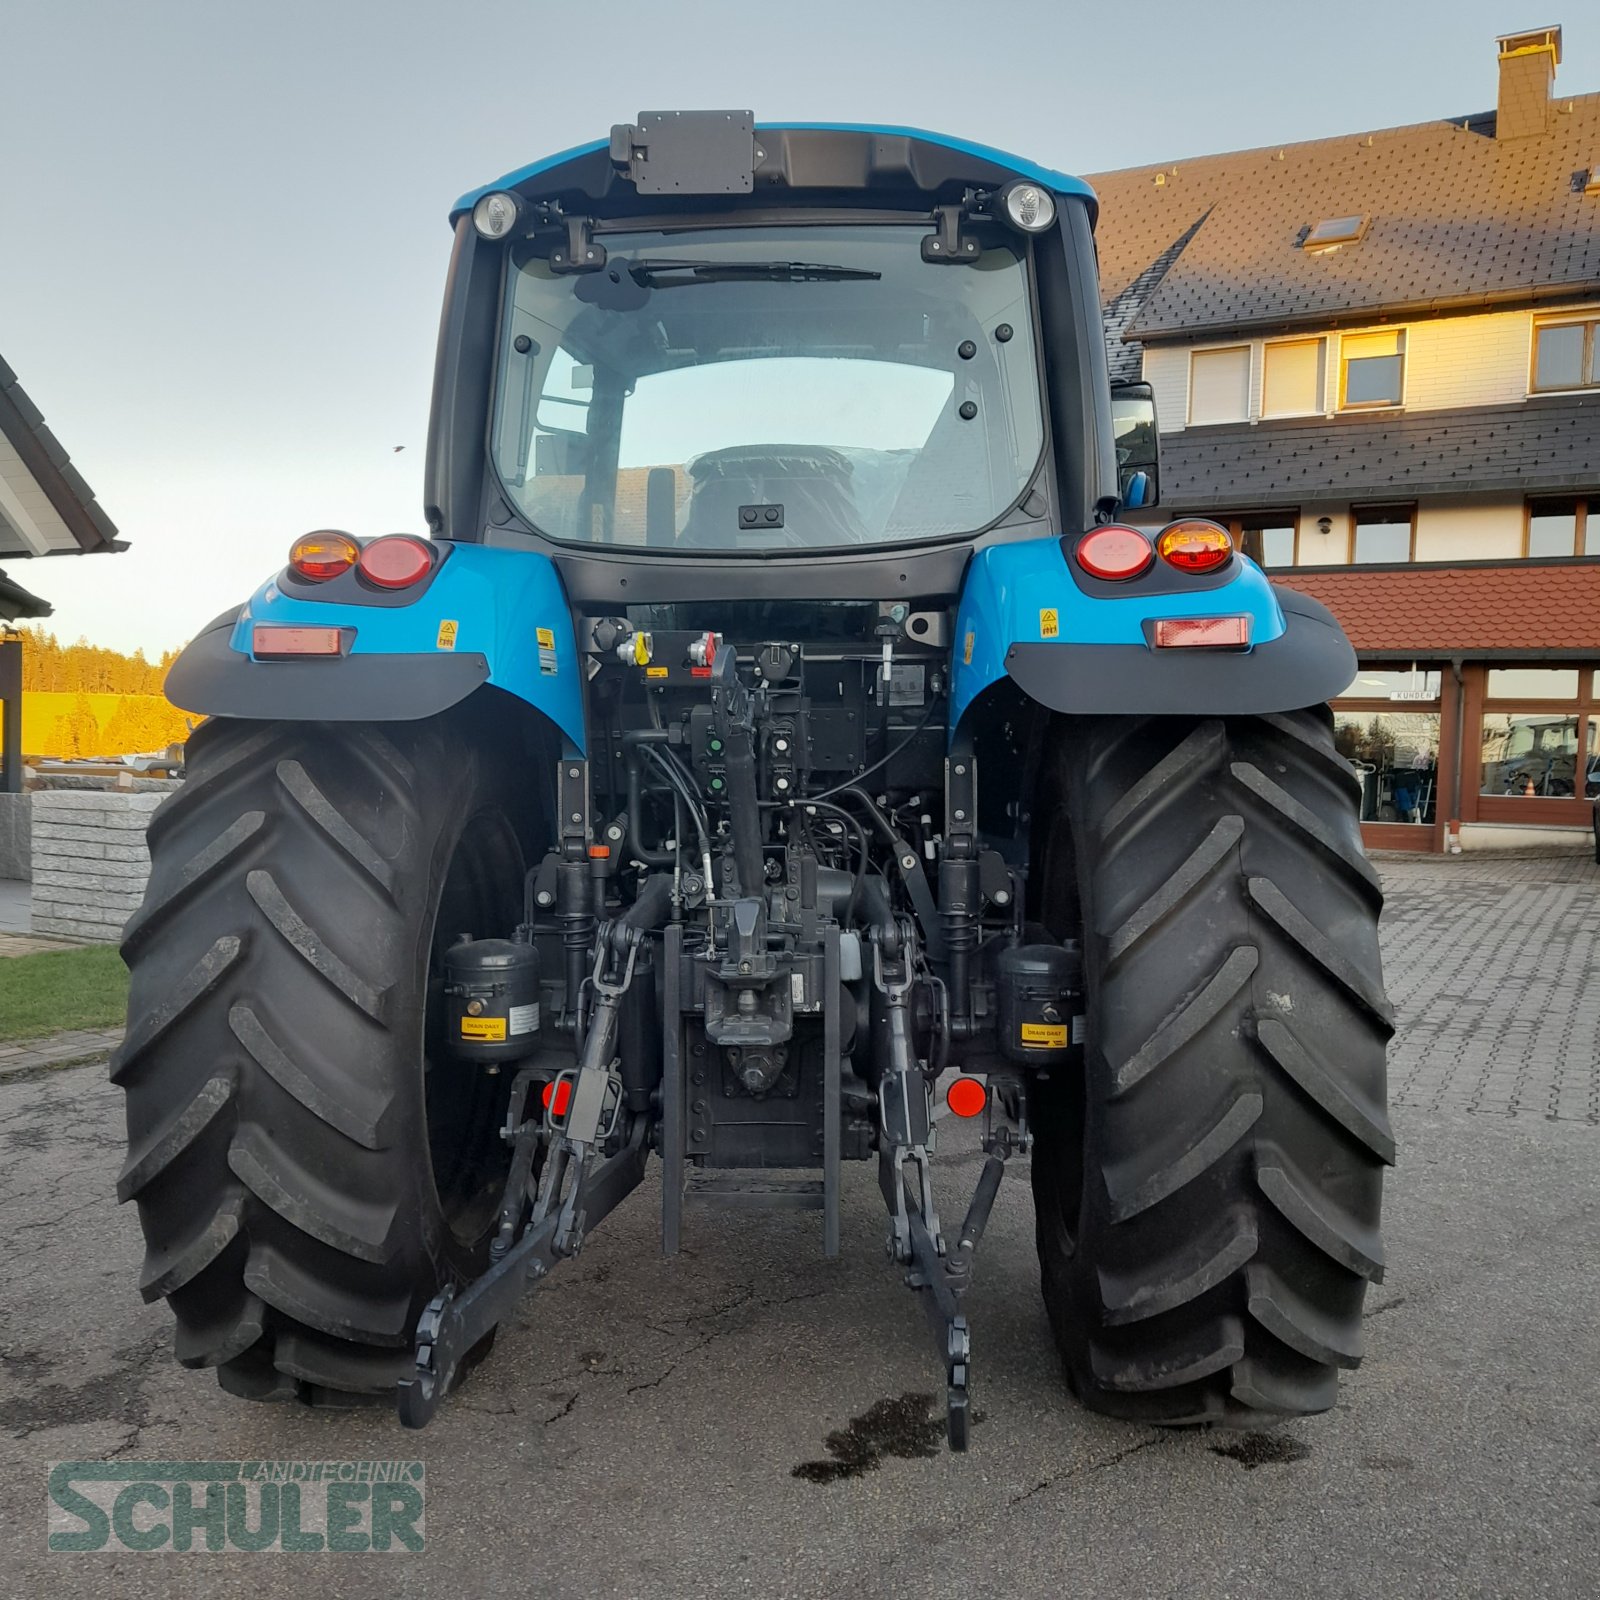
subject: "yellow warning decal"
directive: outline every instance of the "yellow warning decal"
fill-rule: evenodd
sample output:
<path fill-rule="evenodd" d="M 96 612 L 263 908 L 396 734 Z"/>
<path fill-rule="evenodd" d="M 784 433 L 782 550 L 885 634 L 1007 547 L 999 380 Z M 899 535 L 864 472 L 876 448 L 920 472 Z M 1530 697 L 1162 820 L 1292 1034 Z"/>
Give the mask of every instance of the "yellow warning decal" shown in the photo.
<path fill-rule="evenodd" d="M 646 666 L 645 671 L 646 678 L 657 679 L 668 678 L 670 669 L 665 666 Z"/>
<path fill-rule="evenodd" d="M 538 646 L 546 648 L 554 648 L 555 642 L 554 630 L 539 626 L 536 630 L 536 639 Z"/>
<path fill-rule="evenodd" d="M 491 1041 L 504 1041 L 507 1037 L 507 1023 L 505 1018 L 497 1017 L 476 1017 L 464 1016 L 461 1020 L 461 1038 Z"/>
<path fill-rule="evenodd" d="M 1059 614 L 1057 608 L 1042 608 L 1039 614 L 1040 633 L 1042 638 L 1050 639 L 1059 637 Z"/>
<path fill-rule="evenodd" d="M 558 670 L 558 659 L 555 646 L 555 634 L 553 629 L 546 627 L 536 627 L 537 654 L 541 673 L 545 675 L 555 675 Z"/>
<path fill-rule="evenodd" d="M 963 652 L 963 662 L 966 666 L 971 664 L 975 645 L 975 632 L 970 630 L 965 634 Z"/>
<path fill-rule="evenodd" d="M 1068 1041 L 1068 1030 L 1066 1024 L 1044 1024 L 1023 1022 L 1020 1026 L 1021 1043 L 1025 1045 L 1058 1048 L 1066 1047 Z"/>
<path fill-rule="evenodd" d="M 439 650 L 455 650 L 459 625 L 456 620 L 441 620 L 439 624 L 436 643 Z"/>

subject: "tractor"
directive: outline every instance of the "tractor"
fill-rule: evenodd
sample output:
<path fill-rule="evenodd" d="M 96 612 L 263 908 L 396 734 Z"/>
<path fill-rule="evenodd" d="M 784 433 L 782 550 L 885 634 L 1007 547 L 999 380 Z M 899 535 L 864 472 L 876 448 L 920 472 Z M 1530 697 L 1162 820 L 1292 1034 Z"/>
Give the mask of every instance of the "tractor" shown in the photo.
<path fill-rule="evenodd" d="M 974 1350 L 963 1299 L 1006 1166 L 1030 1173 L 1044 1305 L 1070 1388 L 1090 1409 L 1143 1423 L 1244 1425 L 1331 1408 L 1340 1369 L 1359 1363 L 1364 1291 L 1382 1276 L 1380 1184 L 1395 1151 L 1387 1120 L 1379 880 L 1361 850 L 1357 782 L 1334 748 L 1327 702 L 1354 678 L 1353 649 L 1323 606 L 1273 582 L 1211 521 L 1163 517 L 1152 392 L 1109 382 L 1088 185 L 993 149 L 905 127 L 757 124 L 748 112 L 654 112 L 464 195 L 456 204 L 424 472 L 425 536 L 317 531 L 294 539 L 281 572 L 194 637 L 169 674 L 170 699 L 199 715 L 181 788 L 152 819 L 148 896 L 125 930 L 130 1022 L 111 1075 L 125 1092 L 129 1150 L 117 1192 L 136 1202 L 147 1247 L 139 1288 L 175 1313 L 175 1356 L 245 1399 L 391 1403 L 405 1426 L 423 1427 L 531 1284 L 561 1265 L 658 1164 L 661 1249 L 672 1255 L 703 1205 L 813 1209 L 822 1253 L 839 1253 L 844 1164 L 876 1162 L 891 1259 L 928 1312 L 952 1449 L 968 1446 Z M 975 1188 L 952 1196 L 933 1147 L 949 1116 L 972 1119 L 983 1153 Z"/>

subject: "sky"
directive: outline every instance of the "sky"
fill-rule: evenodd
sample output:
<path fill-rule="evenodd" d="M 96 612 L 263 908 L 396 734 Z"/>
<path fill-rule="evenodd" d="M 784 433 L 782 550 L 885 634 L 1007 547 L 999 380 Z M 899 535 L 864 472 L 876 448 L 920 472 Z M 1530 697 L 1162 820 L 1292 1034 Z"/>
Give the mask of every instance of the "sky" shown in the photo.
<path fill-rule="evenodd" d="M 1591 1 L 1534 15 L 1523 0 L 1388 0 L 1085 4 L 1064 0 L 809 0 L 769 7 L 742 0 L 381 0 L 0 0 L 0 350 L 130 546 L 124 555 L 9 562 L 9 575 L 54 603 L 56 634 L 152 655 L 180 644 L 280 568 L 293 536 L 313 528 L 422 532 L 421 470 L 451 202 L 464 191 L 655 108 L 752 108 L 760 121 L 846 120 L 932 127 L 1082 174 L 1454 116 L 1494 106 L 1496 34 L 1565 22 L 1557 94 L 1600 91 L 1600 18 Z"/>

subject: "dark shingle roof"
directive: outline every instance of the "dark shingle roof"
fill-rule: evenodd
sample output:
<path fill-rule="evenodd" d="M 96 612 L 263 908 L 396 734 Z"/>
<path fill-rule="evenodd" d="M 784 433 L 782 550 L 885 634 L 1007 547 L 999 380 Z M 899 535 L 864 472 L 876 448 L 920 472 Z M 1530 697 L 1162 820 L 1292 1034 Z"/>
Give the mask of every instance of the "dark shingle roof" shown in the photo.
<path fill-rule="evenodd" d="M 1115 303 L 1189 229 L 1195 235 L 1119 330 L 1126 339 L 1209 335 L 1235 329 L 1335 323 L 1586 293 L 1600 288 L 1600 196 L 1583 193 L 1573 176 L 1600 164 L 1600 94 L 1554 98 L 1547 134 L 1503 142 L 1485 134 L 1483 118 L 1431 123 L 1121 171 L 1090 178 L 1102 202 L 1098 231 L 1103 301 Z M 1323 219 L 1352 215 L 1372 219 L 1361 242 L 1322 254 L 1296 248 L 1301 231 Z"/>
<path fill-rule="evenodd" d="M 15 620 L 26 618 L 37 619 L 51 616 L 53 608 L 49 603 L 31 593 L 0 572 L 0 619 Z"/>
<path fill-rule="evenodd" d="M 31 505 L 62 541 L 58 547 L 39 553 L 9 520 L 0 501 L 0 555 L 74 554 L 122 548 L 115 526 L 95 501 L 94 491 L 79 474 L 6 363 L 0 359 L 0 475 L 13 496 L 26 507 Z M 59 530 L 62 525 L 76 543 L 68 545 Z"/>
<path fill-rule="evenodd" d="M 1600 655 L 1600 563 L 1521 563 L 1511 566 L 1429 567 L 1375 570 L 1302 568 L 1275 581 L 1318 599 L 1337 616 L 1356 650 L 1364 654 L 1476 653 L 1494 655 L 1548 654 L 1556 640 L 1563 651 Z"/>
<path fill-rule="evenodd" d="M 1407 499 L 1424 494 L 1508 491 L 1516 494 L 1592 489 L 1600 485 L 1600 395 L 1529 401 L 1515 405 L 1416 412 L 1369 413 L 1250 424 L 1195 427 L 1161 437 L 1161 496 L 1163 505 L 1191 511 L 1260 509 L 1350 498 Z"/>

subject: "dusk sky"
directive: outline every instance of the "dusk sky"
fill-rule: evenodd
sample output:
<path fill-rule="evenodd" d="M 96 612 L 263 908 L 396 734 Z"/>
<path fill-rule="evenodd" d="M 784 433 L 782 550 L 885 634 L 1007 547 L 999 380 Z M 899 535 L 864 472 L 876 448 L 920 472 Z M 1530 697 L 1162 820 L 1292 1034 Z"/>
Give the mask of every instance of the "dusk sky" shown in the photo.
<path fill-rule="evenodd" d="M 711 0 L 690 4 L 284 0 L 248 7 L 223 0 L 0 0 L 0 350 L 132 547 L 125 555 L 10 562 L 9 575 L 54 603 L 57 634 L 154 654 L 180 643 L 279 567 L 295 533 L 332 525 L 363 535 L 421 527 L 420 482 L 438 308 L 450 239 L 445 216 L 455 196 L 529 160 L 594 137 L 648 107 L 752 107 L 761 121 L 853 120 L 926 126 L 1006 148 L 1068 171 L 1089 172 L 1473 113 L 1495 104 L 1495 35 L 1557 21 L 1567 24 L 1556 94 L 1600 90 L 1600 13 L 1590 4 L 1535 14 L 1484 0 L 1344 0 L 1344 4 L 1071 4 L 1058 0 L 813 1 L 780 8 Z"/>

